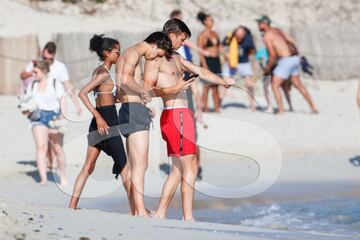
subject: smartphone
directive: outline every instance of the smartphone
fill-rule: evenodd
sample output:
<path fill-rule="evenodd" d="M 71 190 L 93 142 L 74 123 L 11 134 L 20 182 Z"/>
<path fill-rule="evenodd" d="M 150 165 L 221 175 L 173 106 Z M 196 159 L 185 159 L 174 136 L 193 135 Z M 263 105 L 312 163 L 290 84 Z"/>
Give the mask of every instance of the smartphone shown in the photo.
<path fill-rule="evenodd" d="M 196 78 L 200 75 L 198 74 L 193 74 L 189 76 L 189 77 L 183 80 L 187 81 L 191 79 Z"/>

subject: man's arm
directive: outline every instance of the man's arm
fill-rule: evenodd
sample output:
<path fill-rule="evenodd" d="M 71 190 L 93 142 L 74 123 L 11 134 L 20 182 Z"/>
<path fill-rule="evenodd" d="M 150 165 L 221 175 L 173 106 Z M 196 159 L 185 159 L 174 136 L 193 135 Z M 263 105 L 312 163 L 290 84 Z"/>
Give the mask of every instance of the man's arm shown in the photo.
<path fill-rule="evenodd" d="M 64 81 L 63 83 L 65 90 L 71 97 L 74 104 L 76 108 L 77 114 L 80 115 L 82 111 L 82 109 L 79 102 L 78 98 L 72 85 L 70 81 L 71 80 L 66 80 L 68 81 Z"/>
<path fill-rule="evenodd" d="M 197 66 L 190 62 L 185 60 L 183 57 L 179 57 L 181 58 L 181 62 L 183 69 L 183 70 L 197 74 L 199 74 L 200 78 L 201 78 L 211 83 L 218 84 L 222 85 L 226 87 L 230 87 L 230 86 L 235 84 L 235 81 L 232 79 L 230 77 L 228 81 L 226 81 L 218 76 L 207 69 L 202 67 Z"/>
<path fill-rule="evenodd" d="M 152 97 L 160 97 L 172 94 L 175 94 L 187 88 L 194 80 L 195 79 L 191 79 L 187 81 L 186 81 L 181 78 L 176 85 L 166 88 L 161 88 L 157 86 L 157 82 L 160 71 L 160 67 L 163 60 L 164 59 L 156 59 L 158 60 L 146 61 L 145 65 L 144 76 L 144 83 L 145 85 L 148 90 L 152 90 L 153 94 Z"/>
<path fill-rule="evenodd" d="M 186 46 L 199 53 L 205 56 L 209 56 L 209 52 L 200 47 L 188 40 L 187 39 L 184 43 Z"/>
<path fill-rule="evenodd" d="M 117 80 L 117 87 L 122 86 L 123 91 L 129 90 L 138 94 L 146 101 L 150 100 L 149 96 L 146 90 L 136 82 L 134 78 L 136 66 L 140 60 L 140 58 L 133 53 L 129 53 L 128 52 L 129 56 L 125 56 L 121 58 L 119 62 L 116 66 Z"/>
<path fill-rule="evenodd" d="M 267 64 L 265 68 L 264 69 L 264 75 L 269 75 L 273 66 L 274 66 L 276 59 L 276 53 L 273 45 L 269 36 L 269 35 L 265 36 L 264 37 L 264 42 L 269 54 L 269 56 Z"/>

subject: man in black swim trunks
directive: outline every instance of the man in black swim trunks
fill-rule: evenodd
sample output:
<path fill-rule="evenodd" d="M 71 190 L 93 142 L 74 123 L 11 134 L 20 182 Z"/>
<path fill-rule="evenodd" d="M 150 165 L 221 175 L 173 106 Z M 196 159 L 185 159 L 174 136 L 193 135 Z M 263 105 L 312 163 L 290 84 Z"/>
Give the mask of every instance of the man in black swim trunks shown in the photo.
<path fill-rule="evenodd" d="M 119 125 L 121 133 L 126 139 L 126 144 L 128 159 L 130 163 L 131 171 L 132 191 L 135 208 L 135 215 L 142 216 L 149 216 L 149 212 L 146 208 L 144 202 L 144 180 L 145 174 L 148 164 L 149 130 L 151 117 L 155 114 L 144 105 L 152 99 L 148 91 L 143 85 L 142 73 L 140 63 L 143 56 L 147 60 L 154 60 L 164 56 L 171 57 L 172 51 L 171 42 L 165 33 L 159 32 L 154 32 L 147 37 L 144 41 L 133 46 L 125 50 L 119 59 L 116 66 L 117 78 L 117 86 L 120 86 L 120 94 L 119 98 L 122 104 L 119 114 Z M 166 89 L 154 88 L 153 91 L 157 92 L 178 91 L 183 89 L 190 85 L 191 81 L 179 81 L 178 85 L 174 87 Z"/>

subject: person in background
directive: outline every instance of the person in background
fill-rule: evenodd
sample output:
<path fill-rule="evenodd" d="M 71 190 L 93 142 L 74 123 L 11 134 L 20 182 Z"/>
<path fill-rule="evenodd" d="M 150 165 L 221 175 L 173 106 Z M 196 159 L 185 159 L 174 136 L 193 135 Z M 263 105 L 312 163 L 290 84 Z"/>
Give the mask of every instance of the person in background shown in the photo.
<path fill-rule="evenodd" d="M 55 42 L 48 42 L 44 47 L 42 53 L 41 59 L 46 60 L 50 63 L 50 67 L 49 78 L 54 79 L 62 83 L 65 89 L 66 93 L 69 93 L 76 108 L 77 114 L 80 115 L 82 111 L 80 104 L 73 87 L 70 81 L 68 72 L 65 64 L 55 59 L 56 53 L 57 48 Z M 25 68 L 25 70 L 21 72 L 20 77 L 23 82 L 24 88 L 25 90 L 29 84 L 33 81 L 33 74 L 32 70 L 36 64 L 37 60 L 32 60 Z M 48 158 L 49 161 L 48 166 L 49 168 L 56 167 L 57 163 L 53 161 L 55 156 L 55 154 L 51 147 L 49 147 Z M 25 93 L 18 93 L 20 94 L 26 94 Z"/>
<path fill-rule="evenodd" d="M 47 183 L 47 175 L 46 162 L 48 150 L 48 146 L 51 146 L 57 159 L 60 175 L 60 182 L 61 186 L 67 186 L 67 180 L 65 176 L 65 159 L 63 147 L 63 134 L 61 134 L 51 126 L 51 121 L 62 117 L 60 113 L 60 100 L 65 92 L 63 85 L 60 81 L 51 77 L 50 70 L 50 62 L 47 60 L 39 60 L 33 65 L 32 74 L 34 77 L 34 81 L 28 85 L 26 92 L 36 103 L 37 107 L 38 115 L 36 118 L 32 117 L 30 121 L 33 135 L 36 147 L 36 162 L 40 177 L 40 185 L 44 187 Z M 30 117 L 34 113 L 27 111 L 22 112 Z"/>
<path fill-rule="evenodd" d="M 243 26 L 239 26 L 228 36 L 224 39 L 223 44 L 224 46 L 228 46 L 229 52 L 226 58 L 228 60 L 224 67 L 223 73 L 225 77 L 234 76 L 238 72 L 245 82 L 248 93 L 249 101 L 249 105 L 252 112 L 256 110 L 254 95 L 254 81 L 253 77 L 255 70 L 255 65 L 250 62 L 251 55 L 255 55 L 256 49 L 251 31 L 247 27 Z M 235 55 L 236 59 L 231 59 L 234 54 L 231 52 L 233 48 L 229 44 L 237 44 L 236 53 Z"/>
<path fill-rule="evenodd" d="M 302 95 L 309 105 L 312 113 L 319 113 L 310 95 L 305 87 L 300 80 L 300 60 L 294 39 L 283 33 L 280 29 L 271 27 L 271 21 L 269 17 L 264 15 L 257 19 L 259 29 L 263 34 L 263 40 L 269 53 L 269 59 L 264 71 L 264 75 L 272 75 L 272 87 L 278 107 L 278 114 L 284 113 L 281 95 L 279 90 L 282 84 L 290 79 L 292 84 Z M 272 71 L 276 61 L 278 59 L 275 69 Z"/>
<path fill-rule="evenodd" d="M 217 32 L 213 31 L 214 21 L 211 16 L 206 14 L 200 11 L 197 16 L 198 20 L 205 26 L 205 29 L 199 34 L 198 39 L 198 45 L 202 48 L 206 49 L 210 53 L 208 57 L 200 53 L 200 60 L 201 66 L 207 69 L 216 74 L 221 74 L 222 70 L 219 56 L 220 52 L 220 43 L 219 36 Z M 203 88 L 203 92 L 204 112 L 209 112 L 208 103 L 208 98 L 209 90 L 212 90 L 214 106 L 214 112 L 220 112 L 220 100 L 219 95 L 218 84 L 206 83 Z"/>

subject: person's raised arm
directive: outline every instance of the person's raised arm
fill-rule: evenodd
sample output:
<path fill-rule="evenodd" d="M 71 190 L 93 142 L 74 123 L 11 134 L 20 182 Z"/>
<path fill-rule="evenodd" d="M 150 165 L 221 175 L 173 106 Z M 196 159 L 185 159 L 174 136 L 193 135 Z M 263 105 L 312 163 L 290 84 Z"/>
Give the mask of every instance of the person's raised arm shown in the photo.
<path fill-rule="evenodd" d="M 188 40 L 187 39 L 184 43 L 184 45 L 185 45 L 195 51 L 205 56 L 209 56 L 210 55 L 208 51 L 203 49 L 203 48 L 200 47 Z"/>
<path fill-rule="evenodd" d="M 227 88 L 235 84 L 235 81 L 231 78 L 225 80 L 221 78 L 207 69 L 202 67 L 197 66 L 181 57 L 181 61 L 182 67 L 184 71 L 193 72 L 191 73 L 199 74 L 199 77 L 211 83 L 218 84 L 222 85 Z"/>

